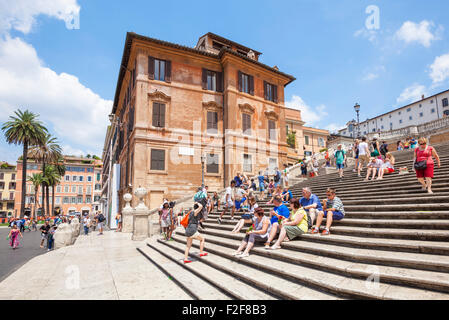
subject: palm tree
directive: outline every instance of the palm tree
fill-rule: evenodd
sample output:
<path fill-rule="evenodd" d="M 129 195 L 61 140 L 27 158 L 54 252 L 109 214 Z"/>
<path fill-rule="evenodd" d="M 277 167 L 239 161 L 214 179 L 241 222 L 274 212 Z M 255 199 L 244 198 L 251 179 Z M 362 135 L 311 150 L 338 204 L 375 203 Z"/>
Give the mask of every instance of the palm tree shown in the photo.
<path fill-rule="evenodd" d="M 30 155 L 38 159 L 42 162 L 43 183 L 42 190 L 42 195 L 45 200 L 45 207 L 43 204 L 43 212 L 44 216 L 50 211 L 49 198 L 49 186 L 47 182 L 46 175 L 46 165 L 49 164 L 57 163 L 62 156 L 62 150 L 56 138 L 50 134 L 46 133 L 41 143 L 34 146 L 30 149 Z"/>
<path fill-rule="evenodd" d="M 28 177 L 27 181 L 31 182 L 34 187 L 35 198 L 34 208 L 32 214 L 32 219 L 36 218 L 36 210 L 39 202 L 38 201 L 38 194 L 39 188 L 42 183 L 42 181 L 43 177 L 41 173 L 34 173 L 33 175 Z"/>
<path fill-rule="evenodd" d="M 23 161 L 22 166 L 22 183 L 21 200 L 20 217 L 24 216 L 25 205 L 27 168 L 28 150 L 30 146 L 40 144 L 43 140 L 47 130 L 41 122 L 37 119 L 37 115 L 27 110 L 23 112 L 20 110 L 15 111 L 15 116 L 10 116 L 10 121 L 3 124 L 2 129 L 4 132 L 6 140 L 9 144 L 23 145 L 23 153 L 22 157 Z"/>
<path fill-rule="evenodd" d="M 47 208 L 51 213 L 50 216 L 53 216 L 54 212 L 55 188 L 60 182 L 61 177 L 58 172 L 55 166 L 51 165 L 50 165 L 45 168 L 45 177 L 47 188 L 52 187 L 52 201 L 51 212 L 49 205 Z M 49 190 L 47 190 L 47 197 L 49 197 Z"/>

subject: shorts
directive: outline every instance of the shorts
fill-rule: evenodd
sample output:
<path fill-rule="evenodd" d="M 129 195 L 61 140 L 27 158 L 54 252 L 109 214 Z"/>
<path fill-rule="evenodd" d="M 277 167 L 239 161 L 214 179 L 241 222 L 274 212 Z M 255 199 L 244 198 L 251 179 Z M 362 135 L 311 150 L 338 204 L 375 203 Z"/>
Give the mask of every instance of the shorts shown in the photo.
<path fill-rule="evenodd" d="M 161 227 L 163 228 L 170 227 L 171 223 L 170 218 L 168 217 L 165 219 L 161 219 Z"/>
<path fill-rule="evenodd" d="M 201 234 L 197 231 L 191 236 L 186 238 L 190 238 L 188 239 L 192 238 L 193 239 L 201 236 Z"/>
<path fill-rule="evenodd" d="M 337 169 L 344 169 L 344 164 L 343 163 L 341 164 L 337 163 L 336 165 Z"/>
<path fill-rule="evenodd" d="M 254 216 L 253 214 L 244 214 L 240 216 L 242 217 L 241 218 L 245 220 L 252 220 Z"/>
<path fill-rule="evenodd" d="M 422 170 L 416 170 L 415 168 L 416 173 L 416 177 L 419 178 L 434 178 L 434 165 L 430 165 L 428 164 L 426 169 Z"/>
<path fill-rule="evenodd" d="M 226 203 L 225 207 L 228 208 L 230 208 L 234 207 L 234 202 L 232 200 L 228 200 Z"/>
<path fill-rule="evenodd" d="M 338 221 L 343 219 L 344 218 L 344 214 L 342 212 L 338 211 L 334 211 L 333 214 L 333 220 Z M 324 212 L 324 217 L 328 217 L 327 216 L 328 211 L 327 211 Z"/>
<path fill-rule="evenodd" d="M 368 164 L 369 160 L 369 156 L 365 154 L 366 155 L 361 155 L 359 156 L 360 162 L 360 163 L 363 167 L 364 164 Z"/>
<path fill-rule="evenodd" d="M 262 184 L 259 185 L 259 190 L 260 192 L 264 192 L 265 188 L 266 187 Z"/>
<path fill-rule="evenodd" d="M 97 225 L 98 228 L 101 229 L 103 228 L 103 222 L 99 222 Z"/>
<path fill-rule="evenodd" d="M 246 201 L 246 198 L 243 198 L 239 201 L 235 200 L 235 208 L 236 210 L 240 209 L 242 204 Z"/>
<path fill-rule="evenodd" d="M 286 230 L 287 238 L 288 236 L 289 240 L 292 240 L 302 235 L 303 234 L 305 234 L 305 232 L 297 226 L 284 226 L 284 229 Z"/>
<path fill-rule="evenodd" d="M 44 240 L 45 239 L 47 239 L 47 235 L 45 234 L 41 234 L 41 238 Z"/>
<path fill-rule="evenodd" d="M 388 171 L 388 173 L 394 173 L 394 169 L 392 168 L 386 168 Z"/>

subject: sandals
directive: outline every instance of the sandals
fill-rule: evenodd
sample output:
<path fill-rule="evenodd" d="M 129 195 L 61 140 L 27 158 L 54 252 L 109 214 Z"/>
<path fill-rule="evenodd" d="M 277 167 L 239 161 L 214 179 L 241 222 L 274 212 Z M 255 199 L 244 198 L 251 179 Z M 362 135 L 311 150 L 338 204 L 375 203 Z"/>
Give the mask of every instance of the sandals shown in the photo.
<path fill-rule="evenodd" d="M 313 234 L 318 234 L 319 233 L 319 229 L 317 228 L 313 228 L 310 233 Z"/>
<path fill-rule="evenodd" d="M 190 263 L 193 261 L 189 260 L 184 260 L 184 264 Z"/>
<path fill-rule="evenodd" d="M 206 252 L 204 253 L 200 253 L 199 256 L 201 257 L 206 256 L 209 254 Z"/>
<path fill-rule="evenodd" d="M 280 248 L 282 247 L 273 245 L 271 248 L 271 250 L 275 250 L 282 249 Z"/>
<path fill-rule="evenodd" d="M 232 253 L 232 256 L 237 256 L 242 254 L 242 252 L 234 251 L 236 252 Z"/>
<path fill-rule="evenodd" d="M 241 258 L 249 257 L 249 254 L 247 253 L 243 253 L 243 254 L 238 257 Z"/>
<path fill-rule="evenodd" d="M 322 235 L 330 235 L 330 231 L 325 229 L 324 229 L 321 234 Z"/>

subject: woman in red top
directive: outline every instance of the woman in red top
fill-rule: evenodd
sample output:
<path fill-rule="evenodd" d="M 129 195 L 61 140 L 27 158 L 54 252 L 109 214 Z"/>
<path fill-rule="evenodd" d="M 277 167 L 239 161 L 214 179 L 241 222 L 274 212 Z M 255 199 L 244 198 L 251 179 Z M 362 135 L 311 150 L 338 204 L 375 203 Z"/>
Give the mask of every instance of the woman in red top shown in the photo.
<path fill-rule="evenodd" d="M 421 138 L 418 140 L 419 146 L 416 150 L 415 148 L 414 157 L 414 163 L 417 162 L 426 161 L 427 165 L 426 169 L 420 170 L 415 169 L 418 180 L 422 186 L 422 191 L 427 189 L 428 193 L 432 194 L 433 193 L 431 189 L 432 183 L 432 179 L 434 176 L 434 163 L 433 158 L 435 158 L 439 169 L 441 165 L 440 163 L 440 159 L 436 151 L 432 146 L 427 146 L 427 138 Z"/>

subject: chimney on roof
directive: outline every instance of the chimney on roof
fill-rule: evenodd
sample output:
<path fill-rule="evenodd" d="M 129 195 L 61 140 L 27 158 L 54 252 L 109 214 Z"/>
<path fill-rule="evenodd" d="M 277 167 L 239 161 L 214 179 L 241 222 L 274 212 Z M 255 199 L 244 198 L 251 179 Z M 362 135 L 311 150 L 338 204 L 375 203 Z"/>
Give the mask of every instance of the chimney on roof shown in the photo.
<path fill-rule="evenodd" d="M 422 98 L 423 101 L 425 99 L 425 95 L 423 93 Z"/>
<path fill-rule="evenodd" d="M 274 69 L 278 71 L 279 71 L 278 65 L 277 67 L 276 65 L 272 68 Z"/>

